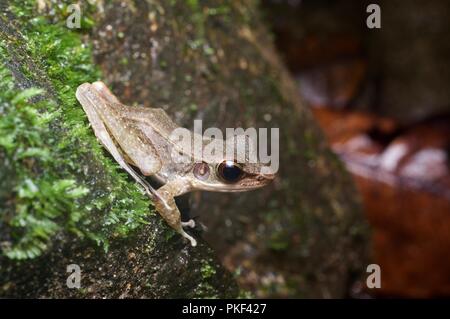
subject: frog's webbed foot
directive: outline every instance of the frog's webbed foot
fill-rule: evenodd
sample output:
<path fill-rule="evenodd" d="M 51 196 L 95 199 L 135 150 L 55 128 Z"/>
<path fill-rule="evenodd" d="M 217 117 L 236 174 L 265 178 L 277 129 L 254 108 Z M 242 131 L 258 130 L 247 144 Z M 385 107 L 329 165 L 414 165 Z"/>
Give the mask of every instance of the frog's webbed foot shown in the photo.
<path fill-rule="evenodd" d="M 185 222 L 181 222 L 182 227 L 186 227 L 195 228 L 196 224 L 194 220 L 192 219 L 188 220 L 190 221 Z"/>

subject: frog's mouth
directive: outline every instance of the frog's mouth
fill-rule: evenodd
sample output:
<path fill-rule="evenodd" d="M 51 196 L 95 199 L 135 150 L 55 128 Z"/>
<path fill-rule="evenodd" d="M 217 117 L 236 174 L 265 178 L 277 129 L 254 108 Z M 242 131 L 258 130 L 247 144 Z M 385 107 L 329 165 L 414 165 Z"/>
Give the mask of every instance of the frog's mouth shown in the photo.
<path fill-rule="evenodd" d="M 267 185 L 272 182 L 276 175 L 274 174 L 260 174 L 256 176 L 250 176 L 252 177 L 242 179 L 238 184 L 241 189 L 240 191 L 251 190 L 263 187 Z"/>
<path fill-rule="evenodd" d="M 253 175 L 246 176 L 235 183 L 225 184 L 227 183 L 210 183 L 206 182 L 198 181 L 198 187 L 205 191 L 224 192 L 238 192 L 249 191 L 263 187 L 267 185 L 275 178 L 275 174 L 261 174 L 257 176 Z"/>

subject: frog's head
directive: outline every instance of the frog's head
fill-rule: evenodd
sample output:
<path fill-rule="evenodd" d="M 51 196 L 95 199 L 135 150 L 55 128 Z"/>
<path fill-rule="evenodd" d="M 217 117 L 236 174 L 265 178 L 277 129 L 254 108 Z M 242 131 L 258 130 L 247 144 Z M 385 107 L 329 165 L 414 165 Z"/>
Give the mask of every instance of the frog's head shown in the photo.
<path fill-rule="evenodd" d="M 231 157 L 221 156 L 204 156 L 202 161 L 194 163 L 192 168 L 193 184 L 195 188 L 208 191 L 229 192 L 238 192 L 251 190 L 262 187 L 270 183 L 275 177 L 275 172 L 268 166 L 262 164 L 256 160 L 256 150 L 251 143 L 246 143 L 244 150 L 233 151 L 237 149 L 236 142 L 232 140 L 224 141 L 225 147 L 229 147 L 234 155 L 239 154 L 242 156 Z"/>

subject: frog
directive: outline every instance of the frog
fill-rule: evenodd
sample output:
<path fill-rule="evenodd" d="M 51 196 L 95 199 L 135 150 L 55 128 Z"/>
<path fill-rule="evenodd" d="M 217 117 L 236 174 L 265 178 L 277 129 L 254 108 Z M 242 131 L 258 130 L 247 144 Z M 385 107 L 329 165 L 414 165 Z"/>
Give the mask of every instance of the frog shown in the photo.
<path fill-rule="evenodd" d="M 271 172 L 265 164 L 249 160 L 252 154 L 243 154 L 244 161 L 236 161 L 236 152 L 230 152 L 233 156 L 225 156 L 223 152 L 215 152 L 205 155 L 202 148 L 213 145 L 228 149 L 236 148 L 236 139 L 223 139 L 204 136 L 181 127 L 172 120 L 163 108 L 124 105 L 101 80 L 93 83 L 83 83 L 77 89 L 75 94 L 84 111 L 96 137 L 117 163 L 124 170 L 136 181 L 151 200 L 156 210 L 167 223 L 171 227 L 195 247 L 197 243 L 196 239 L 185 231 L 186 227 L 195 228 L 197 223 L 192 219 L 186 222 L 181 221 L 181 215 L 174 198 L 193 191 L 238 192 L 249 191 L 268 185 L 276 176 L 275 172 Z M 174 137 L 173 132 L 181 129 L 186 138 L 182 141 Z M 193 150 L 185 145 L 195 141 L 200 142 L 201 147 Z M 162 186 L 156 189 L 147 181 L 147 177 L 154 179 Z M 246 148 L 247 153 L 254 152 L 253 148 Z"/>

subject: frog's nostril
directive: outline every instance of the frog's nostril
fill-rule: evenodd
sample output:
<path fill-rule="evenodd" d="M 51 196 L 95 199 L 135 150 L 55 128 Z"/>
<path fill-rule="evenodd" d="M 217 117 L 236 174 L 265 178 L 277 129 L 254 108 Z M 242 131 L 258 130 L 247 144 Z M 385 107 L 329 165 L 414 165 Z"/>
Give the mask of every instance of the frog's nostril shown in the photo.
<path fill-rule="evenodd" d="M 263 181 L 267 179 L 271 179 L 272 178 L 268 178 L 268 177 L 264 175 L 261 175 L 257 177 L 258 182 L 259 181 Z"/>

